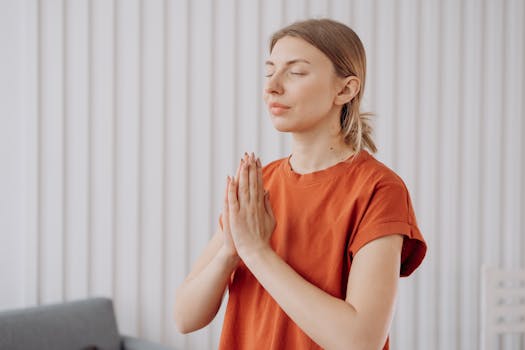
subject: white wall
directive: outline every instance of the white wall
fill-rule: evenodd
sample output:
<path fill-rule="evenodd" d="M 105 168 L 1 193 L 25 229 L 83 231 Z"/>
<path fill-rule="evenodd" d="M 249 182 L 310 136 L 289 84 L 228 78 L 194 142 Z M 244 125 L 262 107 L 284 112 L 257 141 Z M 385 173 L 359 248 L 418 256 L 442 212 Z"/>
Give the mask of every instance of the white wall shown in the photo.
<path fill-rule="evenodd" d="M 26 194 L 24 176 L 24 120 L 22 116 L 19 99 L 22 95 L 20 55 L 23 43 L 22 36 L 23 24 L 21 23 L 22 15 L 20 4 L 14 1 L 2 1 L 0 13 L 0 46 L 2 50 L 0 56 L 0 178 L 0 309 L 25 305 L 24 291 L 25 259 L 25 248 L 23 222 L 24 218 L 24 198 Z"/>
<path fill-rule="evenodd" d="M 208 240 L 216 225 L 226 175 L 232 173 L 241 152 L 254 150 L 266 163 L 289 152 L 289 140 L 272 129 L 260 97 L 268 36 L 279 27 L 298 18 L 328 16 L 351 25 L 365 42 L 369 63 L 365 109 L 377 112 L 376 138 L 380 151 L 377 156 L 403 176 L 412 194 L 420 226 L 430 247 L 421 269 L 403 281 L 392 336 L 393 349 L 479 349 L 479 274 L 482 263 L 525 268 L 525 205 L 524 80 L 525 4 L 520 0 L 349 1 L 123 0 L 4 0 L 0 2 L 0 156 L 0 305 L 2 309 L 101 295 L 113 297 L 121 331 L 189 349 L 216 349 L 222 314 L 210 327 L 189 336 L 176 335 L 171 319 L 173 293 Z M 501 340 L 504 349 L 523 349 L 525 341 L 509 336 Z"/>

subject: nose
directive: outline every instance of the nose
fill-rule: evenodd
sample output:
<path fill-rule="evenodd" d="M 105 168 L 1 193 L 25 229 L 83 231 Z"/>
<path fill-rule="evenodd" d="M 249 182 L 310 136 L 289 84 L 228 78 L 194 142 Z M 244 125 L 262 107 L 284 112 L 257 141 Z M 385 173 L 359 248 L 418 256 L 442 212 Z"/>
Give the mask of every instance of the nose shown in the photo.
<path fill-rule="evenodd" d="M 273 74 L 273 75 L 267 78 L 265 85 L 265 90 L 264 88 L 265 93 L 270 94 L 282 94 L 283 92 L 283 86 L 281 81 L 280 74 L 276 73 Z"/>

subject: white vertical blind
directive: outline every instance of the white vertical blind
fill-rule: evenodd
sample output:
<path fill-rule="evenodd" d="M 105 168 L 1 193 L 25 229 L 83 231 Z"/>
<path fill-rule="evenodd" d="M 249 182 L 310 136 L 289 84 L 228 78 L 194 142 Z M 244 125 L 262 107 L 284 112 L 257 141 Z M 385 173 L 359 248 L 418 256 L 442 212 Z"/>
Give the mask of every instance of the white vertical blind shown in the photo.
<path fill-rule="evenodd" d="M 460 264 L 460 285 L 461 295 L 458 301 L 460 309 L 459 313 L 461 332 L 461 337 L 458 348 L 467 348 L 472 344 L 478 344 L 480 325 L 479 321 L 480 313 L 478 308 L 479 300 L 479 288 L 482 241 L 481 236 L 481 202 L 483 189 L 481 185 L 481 161 L 485 157 L 481 149 L 483 139 L 481 135 L 482 127 L 481 112 L 483 71 L 481 66 L 483 41 L 483 18 L 485 10 L 477 1 L 465 1 L 462 8 L 463 14 L 462 26 L 463 36 L 462 59 L 462 104 L 460 112 L 461 118 L 460 160 L 462 165 L 460 179 L 460 193 L 461 199 L 459 232 L 461 232 L 460 243 L 462 250 L 462 256 Z"/>
<path fill-rule="evenodd" d="M 23 293 L 27 305 L 102 295 L 113 297 L 121 332 L 188 349 L 212 349 L 217 348 L 224 308 L 211 326 L 188 336 L 177 335 L 171 318 L 174 292 L 215 231 L 222 204 L 226 175 L 233 174 L 243 151 L 256 151 L 265 163 L 289 154 L 290 138 L 273 130 L 262 100 L 263 70 L 270 34 L 285 24 L 308 17 L 331 17 L 352 26 L 361 37 L 368 53 L 368 74 L 363 110 L 375 112 L 377 157 L 399 173 L 409 188 L 420 226 L 429 246 L 428 256 L 417 273 L 401 282 L 399 300 L 391 336 L 392 349 L 479 349 L 479 284 L 481 263 L 525 268 L 525 142 L 525 106 L 525 4 L 520 0 L 448 1 L 382 0 L 332 0 L 318 1 L 296 0 L 150 0 L 23 0 L 23 42 L 19 55 L 25 94 L 20 100 L 25 134 L 23 188 L 12 189 L 25 195 L 22 228 L 26 278 L 13 286 L 13 293 Z M 523 349 L 525 342 L 515 335 L 501 338 L 502 349 Z"/>
<path fill-rule="evenodd" d="M 90 31 L 91 9 L 88 2 L 72 2 L 64 5 L 64 55 L 65 87 L 64 91 L 65 101 L 65 143 L 68 147 L 64 147 L 65 177 L 63 186 L 65 190 L 64 203 L 64 238 L 64 251 L 66 264 L 64 264 L 64 298 L 73 299 L 85 297 L 88 293 L 88 243 L 91 224 L 89 202 L 90 181 L 94 183 L 106 184 L 111 178 L 106 174 L 90 173 L 92 166 L 89 155 L 90 135 L 86 130 L 90 130 L 90 125 L 100 124 L 100 120 L 111 121 L 110 114 L 103 112 L 104 104 L 97 100 L 94 105 L 95 109 L 91 109 L 90 101 L 93 97 L 90 93 L 90 83 L 98 78 L 97 72 L 104 67 L 102 62 L 98 60 L 93 66 L 97 71 L 90 70 L 91 53 L 90 46 Z M 112 216 L 109 211 L 111 207 L 107 201 L 99 198 L 101 210 L 108 213 L 108 219 Z M 101 133 L 111 132 L 111 128 L 105 123 L 96 129 Z M 97 170 L 109 163 L 112 159 L 102 158 L 97 164 Z M 99 144 L 105 147 L 107 138 L 101 135 Z M 99 20 L 103 18 L 98 14 L 94 17 Z M 98 50 L 99 54 L 108 52 L 105 50 Z M 107 190 L 103 192 L 110 194 Z"/>
<path fill-rule="evenodd" d="M 140 188 L 141 178 L 141 121 L 142 105 L 141 100 L 142 82 L 141 78 L 142 48 L 142 25 L 140 4 L 138 0 L 128 1 L 104 2 L 105 6 L 112 6 L 115 12 L 113 17 L 114 57 L 114 104 L 115 131 L 113 134 L 115 146 L 115 200 L 115 306 L 118 311 L 120 331 L 132 334 L 142 334 L 141 324 L 141 258 L 140 235 L 142 200 Z M 94 134 L 90 140 L 97 140 Z M 91 248 L 91 256 L 96 256 Z M 93 156 L 91 161 L 96 161 Z"/>
<path fill-rule="evenodd" d="M 429 248 L 425 262 L 421 267 L 417 276 L 419 280 L 419 286 L 416 297 L 417 309 L 417 339 L 415 349 L 426 348 L 433 350 L 440 349 L 439 342 L 438 327 L 438 275 L 437 246 L 440 242 L 437 211 L 439 190 L 438 185 L 438 169 L 437 158 L 439 154 L 438 127 L 441 103 L 438 99 L 440 69 L 439 64 L 439 23 L 440 19 L 439 2 L 435 1 L 420 7 L 418 12 L 419 22 L 418 32 L 419 56 L 418 69 L 414 72 L 418 77 L 419 82 L 417 118 L 418 128 L 416 135 L 418 139 L 417 162 L 417 184 L 412 196 L 420 228 L 424 234 Z"/>

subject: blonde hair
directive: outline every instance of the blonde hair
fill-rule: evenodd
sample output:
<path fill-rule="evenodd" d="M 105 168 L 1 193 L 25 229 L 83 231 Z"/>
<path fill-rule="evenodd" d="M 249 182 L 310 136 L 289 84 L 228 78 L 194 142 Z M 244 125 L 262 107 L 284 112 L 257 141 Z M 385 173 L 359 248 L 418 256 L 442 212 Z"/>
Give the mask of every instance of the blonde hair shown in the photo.
<path fill-rule="evenodd" d="M 296 37 L 306 41 L 324 53 L 332 62 L 337 75 L 341 77 L 356 76 L 360 81 L 360 88 L 358 94 L 349 102 L 343 105 L 340 118 L 341 130 L 345 143 L 352 147 L 354 151 L 358 152 L 365 148 L 374 153 L 378 151 L 372 138 L 372 127 L 370 121 L 371 113 L 361 113 L 360 106 L 364 91 L 366 72 L 366 57 L 364 47 L 360 39 L 352 29 L 342 23 L 328 19 L 311 19 L 303 21 L 296 22 L 274 33 L 270 42 L 270 53 L 278 40 L 286 36 Z"/>

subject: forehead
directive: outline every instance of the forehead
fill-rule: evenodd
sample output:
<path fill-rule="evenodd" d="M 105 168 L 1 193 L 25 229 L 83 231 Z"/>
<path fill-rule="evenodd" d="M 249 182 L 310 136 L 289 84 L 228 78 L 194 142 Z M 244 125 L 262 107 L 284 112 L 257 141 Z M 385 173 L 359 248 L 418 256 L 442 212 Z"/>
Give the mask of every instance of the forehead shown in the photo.
<path fill-rule="evenodd" d="M 268 60 L 275 64 L 282 64 L 291 60 L 303 59 L 313 64 L 332 64 L 325 54 L 314 46 L 304 40 L 303 39 L 289 36 L 285 36 L 277 41 L 274 46 Z"/>

